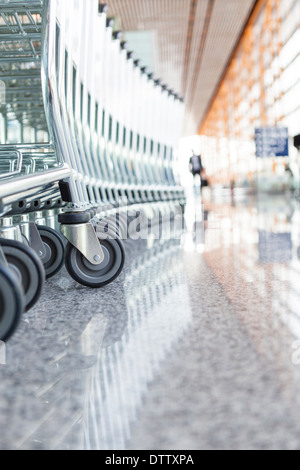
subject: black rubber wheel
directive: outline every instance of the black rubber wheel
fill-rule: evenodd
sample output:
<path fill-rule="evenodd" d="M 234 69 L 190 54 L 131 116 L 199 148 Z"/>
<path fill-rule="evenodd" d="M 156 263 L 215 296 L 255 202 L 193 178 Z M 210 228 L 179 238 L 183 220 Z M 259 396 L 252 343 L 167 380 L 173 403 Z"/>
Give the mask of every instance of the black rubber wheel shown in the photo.
<path fill-rule="evenodd" d="M 0 265 L 0 340 L 4 342 L 10 338 L 16 330 L 18 326 L 24 310 L 24 299 L 22 290 L 17 280 L 12 272 L 5 265 Z"/>
<path fill-rule="evenodd" d="M 46 279 L 50 279 L 51 278 L 61 271 L 64 264 L 64 245 L 63 240 L 60 234 L 56 231 L 48 227 L 41 226 L 37 226 L 40 235 L 45 247 L 46 251 L 46 255 L 41 260 L 45 269 Z"/>
<path fill-rule="evenodd" d="M 75 281 L 84 286 L 92 288 L 101 288 L 113 282 L 121 273 L 123 269 L 125 261 L 125 250 L 122 241 L 117 237 L 109 232 L 104 234 L 98 232 L 97 234 L 104 252 L 105 260 L 98 266 L 93 265 L 72 245 L 68 242 L 65 252 L 65 265 L 70 275 Z"/>
<path fill-rule="evenodd" d="M 25 311 L 29 310 L 36 304 L 40 297 L 44 283 L 45 277 L 45 272 L 41 261 L 36 253 L 29 247 L 22 243 L 16 241 L 1 239 L 0 244 L 10 269 L 13 271 L 19 281 L 20 285 L 22 286 L 25 297 Z"/>

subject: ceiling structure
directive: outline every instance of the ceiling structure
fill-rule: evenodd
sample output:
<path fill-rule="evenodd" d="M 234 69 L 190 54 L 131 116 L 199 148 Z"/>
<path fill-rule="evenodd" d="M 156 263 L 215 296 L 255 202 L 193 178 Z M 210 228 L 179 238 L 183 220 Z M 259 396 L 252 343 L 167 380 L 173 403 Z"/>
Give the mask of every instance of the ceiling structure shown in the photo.
<path fill-rule="evenodd" d="M 197 133 L 199 129 L 226 69 L 255 4 L 257 0 L 107 0 L 108 10 L 108 15 L 116 17 L 118 28 L 125 32 L 129 32 L 128 36 L 131 49 L 135 38 L 137 55 L 144 65 L 148 65 L 149 48 L 154 49 L 151 56 L 152 72 L 172 89 L 184 97 L 186 109 L 184 135 L 191 135 Z M 140 56 L 143 52 L 142 44 L 145 44 L 147 32 L 152 43 L 144 47 L 145 57 Z"/>

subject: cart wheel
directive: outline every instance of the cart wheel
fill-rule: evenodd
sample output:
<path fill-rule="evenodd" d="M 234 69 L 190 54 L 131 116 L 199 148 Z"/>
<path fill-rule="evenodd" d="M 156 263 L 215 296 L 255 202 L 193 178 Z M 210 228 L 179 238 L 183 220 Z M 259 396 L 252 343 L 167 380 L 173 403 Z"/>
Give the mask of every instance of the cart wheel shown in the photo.
<path fill-rule="evenodd" d="M 15 273 L 21 285 L 22 285 L 25 296 L 25 311 L 29 310 L 36 304 L 40 297 L 44 283 L 45 273 L 42 263 L 37 254 L 29 247 L 22 243 L 16 241 L 1 239 L 0 243 L 4 254 L 10 269 Z"/>
<path fill-rule="evenodd" d="M 104 254 L 104 260 L 100 265 L 96 266 L 91 264 L 72 244 L 68 243 L 66 248 L 65 257 L 65 265 L 71 277 L 81 285 L 92 288 L 101 288 L 113 282 L 121 273 L 123 269 L 125 261 L 125 250 L 122 241 L 111 234 L 108 233 L 102 234 L 98 232 L 97 235 L 101 243 Z"/>
<path fill-rule="evenodd" d="M 44 266 L 46 277 L 46 279 L 50 279 L 55 275 L 60 272 L 64 264 L 64 244 L 62 238 L 59 233 L 52 229 L 48 227 L 41 226 L 37 226 L 39 233 L 44 244 L 46 250 L 46 254 L 44 258 L 40 258 Z"/>
<path fill-rule="evenodd" d="M 17 328 L 24 310 L 24 302 L 22 290 L 10 269 L 3 265 L 0 265 L 0 340 L 4 342 L 8 340 L 13 334 Z"/>

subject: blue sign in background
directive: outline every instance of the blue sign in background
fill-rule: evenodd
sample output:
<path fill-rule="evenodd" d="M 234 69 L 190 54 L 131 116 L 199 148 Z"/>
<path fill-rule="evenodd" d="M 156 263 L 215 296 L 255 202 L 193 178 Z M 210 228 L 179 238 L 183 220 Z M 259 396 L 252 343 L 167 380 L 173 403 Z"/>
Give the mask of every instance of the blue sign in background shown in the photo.
<path fill-rule="evenodd" d="M 289 157 L 289 135 L 288 128 L 265 127 L 256 129 L 255 128 L 255 132 L 256 154 L 257 158 L 270 157 Z"/>

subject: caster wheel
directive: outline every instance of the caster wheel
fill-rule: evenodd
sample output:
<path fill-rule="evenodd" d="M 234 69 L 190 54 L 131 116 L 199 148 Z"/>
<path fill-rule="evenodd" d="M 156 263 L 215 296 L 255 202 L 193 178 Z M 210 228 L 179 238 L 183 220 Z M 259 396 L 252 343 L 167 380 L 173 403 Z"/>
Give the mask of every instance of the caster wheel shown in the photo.
<path fill-rule="evenodd" d="M 22 286 L 25 297 L 25 310 L 26 312 L 32 308 L 36 304 L 40 297 L 44 283 L 45 273 L 42 263 L 37 254 L 29 247 L 22 243 L 16 241 L 1 239 L 0 243 L 4 254 L 10 269 L 13 271 L 19 281 L 20 285 Z"/>
<path fill-rule="evenodd" d="M 121 273 L 123 269 L 125 261 L 125 250 L 122 241 L 111 233 L 107 233 L 103 234 L 98 232 L 97 235 L 101 243 L 105 257 L 102 263 L 97 266 L 92 265 L 74 246 L 69 243 L 66 248 L 65 259 L 65 265 L 71 277 L 81 285 L 92 288 L 101 288 L 113 282 Z"/>
<path fill-rule="evenodd" d="M 45 271 L 46 279 L 50 279 L 58 273 L 59 273 L 62 268 L 64 264 L 64 244 L 62 238 L 59 233 L 52 229 L 48 227 L 41 226 L 37 226 L 39 233 L 44 244 L 46 250 L 46 254 L 44 258 L 41 258 Z"/>
<path fill-rule="evenodd" d="M 8 340 L 13 334 L 17 328 L 24 310 L 24 302 L 22 289 L 19 285 L 17 280 L 12 272 L 5 265 L 0 265 L 0 340 L 4 342 Z"/>

